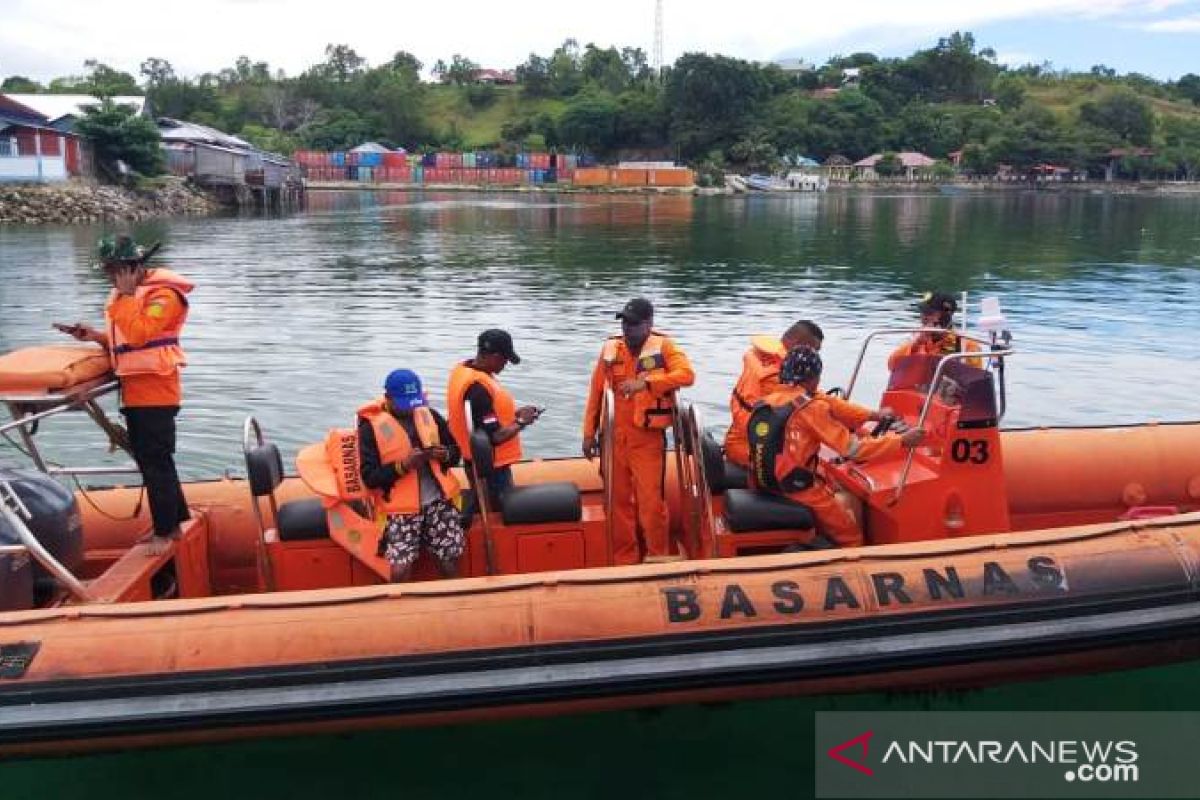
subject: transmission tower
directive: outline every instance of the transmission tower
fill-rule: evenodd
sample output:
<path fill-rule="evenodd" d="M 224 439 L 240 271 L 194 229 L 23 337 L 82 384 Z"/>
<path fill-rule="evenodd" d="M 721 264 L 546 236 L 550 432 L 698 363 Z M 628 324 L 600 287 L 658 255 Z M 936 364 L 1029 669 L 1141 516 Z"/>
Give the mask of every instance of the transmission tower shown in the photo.
<path fill-rule="evenodd" d="M 652 62 L 653 67 L 656 73 L 661 77 L 663 66 L 663 0 L 656 0 L 655 15 L 655 23 Z"/>

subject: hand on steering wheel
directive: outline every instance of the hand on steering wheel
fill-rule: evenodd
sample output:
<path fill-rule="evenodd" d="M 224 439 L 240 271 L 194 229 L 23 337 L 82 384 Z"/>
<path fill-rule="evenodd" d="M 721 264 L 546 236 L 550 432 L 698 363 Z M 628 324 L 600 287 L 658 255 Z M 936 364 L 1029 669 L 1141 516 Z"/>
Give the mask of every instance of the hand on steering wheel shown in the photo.
<path fill-rule="evenodd" d="M 899 418 L 891 416 L 886 416 L 877 422 L 870 432 L 871 438 L 877 438 L 882 436 L 888 432 L 894 425 L 903 424 Z"/>

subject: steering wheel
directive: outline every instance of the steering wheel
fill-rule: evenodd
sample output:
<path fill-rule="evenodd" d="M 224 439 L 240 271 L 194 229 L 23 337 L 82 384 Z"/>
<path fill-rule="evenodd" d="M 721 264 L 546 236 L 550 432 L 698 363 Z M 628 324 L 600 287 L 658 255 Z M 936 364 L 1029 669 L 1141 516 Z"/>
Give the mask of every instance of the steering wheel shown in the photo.
<path fill-rule="evenodd" d="M 888 432 L 896 425 L 902 421 L 898 418 L 893 416 L 879 420 L 869 433 L 872 438 L 879 438 Z"/>

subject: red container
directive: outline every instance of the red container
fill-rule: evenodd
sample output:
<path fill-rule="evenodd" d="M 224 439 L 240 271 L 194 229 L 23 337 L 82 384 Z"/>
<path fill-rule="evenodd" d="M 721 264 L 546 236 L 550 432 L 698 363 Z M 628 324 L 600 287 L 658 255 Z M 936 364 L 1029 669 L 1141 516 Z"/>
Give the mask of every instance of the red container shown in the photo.
<path fill-rule="evenodd" d="M 397 168 L 407 166 L 407 155 L 402 153 L 393 152 L 383 153 L 383 166 L 389 168 Z"/>

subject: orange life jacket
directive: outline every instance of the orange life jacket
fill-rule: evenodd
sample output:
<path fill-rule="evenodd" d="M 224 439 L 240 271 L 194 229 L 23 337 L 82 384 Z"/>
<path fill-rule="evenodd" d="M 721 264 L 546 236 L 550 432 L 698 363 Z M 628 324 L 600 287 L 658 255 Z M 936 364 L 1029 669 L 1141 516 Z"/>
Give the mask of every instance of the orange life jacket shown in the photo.
<path fill-rule="evenodd" d="M 160 332 L 155 338 L 137 346 L 131 345 L 109 316 L 108 323 L 110 351 L 116 375 L 121 376 L 149 374 L 171 375 L 186 364 L 186 356 L 178 341 L 188 315 L 188 304 L 186 296 L 194 288 L 194 284 L 170 270 L 163 268 L 156 268 L 148 272 L 146 279 L 136 288 L 134 297 L 143 304 L 150 293 L 163 288 L 168 288 L 177 292 L 182 302 L 183 311 L 172 325 Z M 110 305 L 118 296 L 114 289 L 110 296 Z"/>
<path fill-rule="evenodd" d="M 382 464 L 399 464 L 414 448 L 403 426 L 388 409 L 386 398 L 381 398 L 365 405 L 358 410 L 358 417 L 371 423 Z M 385 498 L 383 491 L 371 491 L 376 510 L 389 514 L 413 514 L 420 510 L 419 478 L 417 470 L 402 473 Z M 421 446 L 426 448 L 441 444 L 436 421 L 427 406 L 413 410 L 413 419 Z M 460 485 L 446 467 L 431 460 L 429 465 L 447 500 L 453 501 L 460 492 Z"/>
<path fill-rule="evenodd" d="M 726 435 L 725 446 L 727 453 L 735 450 L 743 462 L 746 438 L 746 426 L 756 403 L 778 388 L 778 376 L 782 358 L 786 354 L 780 341 L 772 337 L 760 335 L 752 337 L 752 345 L 743 356 L 743 369 L 730 397 L 731 424 Z"/>
<path fill-rule="evenodd" d="M 448 414 L 448 424 L 465 460 L 470 461 L 471 452 L 469 432 L 470 426 L 464 407 L 467 392 L 473 384 L 480 383 L 490 396 L 499 426 L 504 427 L 514 424 L 516 407 L 513 397 L 491 374 L 473 368 L 464 362 L 455 366 L 451 373 L 447 392 Z M 496 469 L 517 463 L 523 458 L 519 434 L 493 447 L 493 464 Z"/>
<path fill-rule="evenodd" d="M 637 427 L 652 430 L 666 430 L 672 426 L 675 403 L 675 391 L 670 392 L 662 397 L 657 397 L 649 390 L 635 393 L 632 398 L 634 423 Z M 663 351 L 664 336 L 653 331 L 643 344 L 635 364 L 635 375 L 639 378 L 646 378 L 666 372 L 666 360 Z M 601 360 L 609 371 L 609 383 L 616 389 L 611 370 L 618 360 L 618 345 L 623 340 L 623 336 L 614 336 L 605 341 L 601 355 Z"/>
<path fill-rule="evenodd" d="M 750 477 L 756 489 L 785 493 L 802 491 L 813 486 L 820 442 L 812 437 L 806 436 L 792 424 L 792 417 L 807 408 L 815 399 L 804 392 L 791 390 L 767 395 L 749 416 L 747 435 L 750 455 Z"/>

